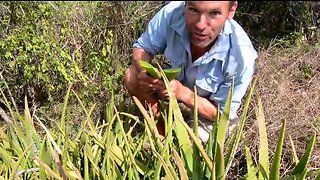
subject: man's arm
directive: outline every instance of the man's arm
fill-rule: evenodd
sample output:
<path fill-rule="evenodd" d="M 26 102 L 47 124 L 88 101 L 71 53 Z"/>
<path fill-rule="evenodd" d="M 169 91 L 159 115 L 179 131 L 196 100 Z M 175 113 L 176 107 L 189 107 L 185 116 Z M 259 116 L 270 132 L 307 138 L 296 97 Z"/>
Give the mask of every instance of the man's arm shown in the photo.
<path fill-rule="evenodd" d="M 154 56 L 149 55 L 144 49 L 140 48 L 134 48 L 133 51 L 132 55 L 133 63 L 133 64 L 138 71 L 139 72 L 143 70 L 144 69 L 141 69 L 140 65 L 140 61 L 143 60 L 150 62 L 151 62 L 151 61 L 153 57 Z"/>
<path fill-rule="evenodd" d="M 198 95 L 196 97 L 198 102 L 197 104 L 198 108 L 198 112 L 200 116 L 209 120 L 214 121 L 215 118 L 217 113 L 217 107 L 210 101 L 206 98 L 205 98 Z M 192 90 L 187 87 L 183 86 L 180 82 L 179 89 L 179 90 L 176 94 L 176 98 L 186 105 L 186 106 L 192 110 L 194 109 L 195 94 Z"/>

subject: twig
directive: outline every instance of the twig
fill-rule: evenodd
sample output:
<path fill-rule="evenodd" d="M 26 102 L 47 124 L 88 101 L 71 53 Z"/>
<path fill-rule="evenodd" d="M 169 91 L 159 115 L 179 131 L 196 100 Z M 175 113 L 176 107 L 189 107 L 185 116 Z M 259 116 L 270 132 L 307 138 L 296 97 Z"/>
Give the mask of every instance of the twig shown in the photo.
<path fill-rule="evenodd" d="M 11 118 L 7 115 L 5 111 L 0 107 L 0 115 L 3 120 L 7 122 L 12 123 L 12 122 Z"/>

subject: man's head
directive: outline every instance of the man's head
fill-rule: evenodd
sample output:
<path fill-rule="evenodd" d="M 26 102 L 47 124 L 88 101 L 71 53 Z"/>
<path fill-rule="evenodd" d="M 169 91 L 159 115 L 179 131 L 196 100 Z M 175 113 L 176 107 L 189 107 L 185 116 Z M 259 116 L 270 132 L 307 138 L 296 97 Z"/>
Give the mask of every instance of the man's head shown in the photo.
<path fill-rule="evenodd" d="M 192 45 L 199 47 L 204 48 L 211 44 L 215 41 L 224 25 L 226 20 L 233 18 L 237 7 L 237 1 L 186 1 L 185 13 L 185 17 L 186 25 Z"/>

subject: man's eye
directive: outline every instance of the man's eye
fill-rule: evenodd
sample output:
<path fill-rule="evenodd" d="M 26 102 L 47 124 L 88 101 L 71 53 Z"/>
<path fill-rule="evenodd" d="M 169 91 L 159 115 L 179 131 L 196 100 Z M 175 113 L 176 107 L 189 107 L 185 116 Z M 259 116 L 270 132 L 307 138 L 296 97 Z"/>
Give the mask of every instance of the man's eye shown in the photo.
<path fill-rule="evenodd" d="M 212 16 L 216 16 L 221 14 L 221 12 L 219 11 L 214 11 L 210 12 L 210 15 Z"/>
<path fill-rule="evenodd" d="M 193 13 L 197 13 L 198 11 L 194 8 L 189 8 L 189 11 Z"/>

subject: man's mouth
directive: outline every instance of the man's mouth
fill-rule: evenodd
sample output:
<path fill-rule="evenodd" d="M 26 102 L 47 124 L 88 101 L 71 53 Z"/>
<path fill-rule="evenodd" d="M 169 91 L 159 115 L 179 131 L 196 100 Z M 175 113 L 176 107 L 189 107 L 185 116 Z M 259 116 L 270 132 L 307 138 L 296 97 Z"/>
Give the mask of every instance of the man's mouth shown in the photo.
<path fill-rule="evenodd" d="M 201 41 L 207 39 L 208 36 L 204 34 L 198 33 L 193 33 L 194 38 Z"/>

